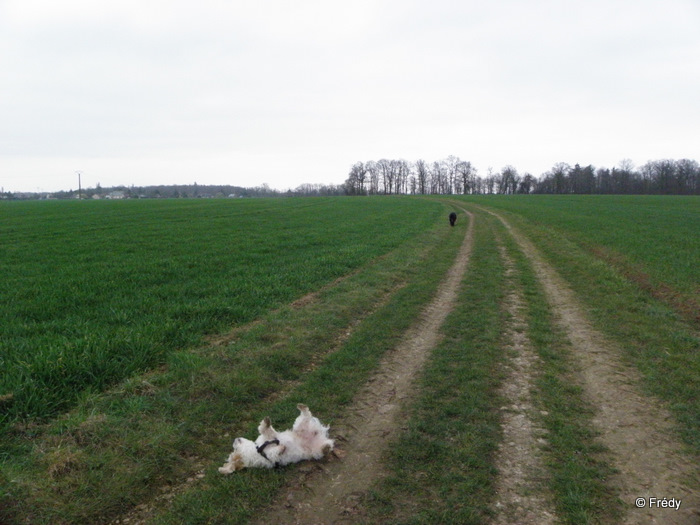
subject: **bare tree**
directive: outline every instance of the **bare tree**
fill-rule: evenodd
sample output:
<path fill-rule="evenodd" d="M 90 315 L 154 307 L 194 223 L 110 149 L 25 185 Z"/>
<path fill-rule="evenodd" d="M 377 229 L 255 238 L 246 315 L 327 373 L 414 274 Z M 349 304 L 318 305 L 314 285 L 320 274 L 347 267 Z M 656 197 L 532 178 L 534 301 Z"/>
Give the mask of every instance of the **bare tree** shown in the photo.
<path fill-rule="evenodd" d="M 519 179 L 519 177 L 515 168 L 511 166 L 507 166 L 502 169 L 498 183 L 498 193 L 503 194 L 513 194 L 516 192 Z"/>
<path fill-rule="evenodd" d="M 452 155 L 450 155 L 442 162 L 445 170 L 445 182 L 444 193 L 450 194 L 455 193 L 460 193 L 457 188 L 458 183 L 457 180 L 457 165 L 461 162 L 459 158 Z"/>
<path fill-rule="evenodd" d="M 396 172 L 395 193 L 400 194 L 404 194 L 408 192 L 408 180 L 410 173 L 410 167 L 408 161 L 401 159 L 396 161 L 394 165 Z"/>
<path fill-rule="evenodd" d="M 381 176 L 382 184 L 382 192 L 385 194 L 391 194 L 393 190 L 394 180 L 394 172 L 392 166 L 392 161 L 387 159 L 380 159 L 377 163 L 378 168 Z"/>
<path fill-rule="evenodd" d="M 487 169 L 487 176 L 484 182 L 485 189 L 487 194 L 494 194 L 494 189 L 496 185 L 496 181 L 497 177 L 494 175 L 492 166 Z"/>
<path fill-rule="evenodd" d="M 689 194 L 696 194 L 700 193 L 700 166 L 697 161 L 688 159 L 683 159 L 677 162 L 677 175 L 679 179 L 679 183 L 683 189 L 682 193 Z"/>
<path fill-rule="evenodd" d="M 350 195 L 361 195 L 365 194 L 364 183 L 366 176 L 368 170 L 362 162 L 357 162 L 352 166 L 347 180 L 346 181 L 346 193 Z"/>
<path fill-rule="evenodd" d="M 426 194 L 428 189 L 428 184 L 429 170 L 424 159 L 419 159 L 416 163 L 416 175 L 418 187 L 418 194 Z"/>
<path fill-rule="evenodd" d="M 527 172 L 520 180 L 518 187 L 517 193 L 522 194 L 528 194 L 532 192 L 536 186 L 537 182 L 536 178 Z"/>
<path fill-rule="evenodd" d="M 370 177 L 370 185 L 369 194 L 375 195 L 379 193 L 379 173 L 380 171 L 378 165 L 375 161 L 366 161 L 365 165 Z"/>
<path fill-rule="evenodd" d="M 460 161 L 456 166 L 456 170 L 460 183 L 461 193 L 466 195 L 474 191 L 473 177 L 475 176 L 475 171 L 472 166 L 470 162 L 466 161 Z"/>
<path fill-rule="evenodd" d="M 443 193 L 444 188 L 446 184 L 444 170 L 441 162 L 435 161 L 433 164 L 432 169 L 430 173 L 430 194 L 439 194 Z"/>
<path fill-rule="evenodd" d="M 409 184 L 410 194 L 414 196 L 417 192 L 417 180 L 416 176 L 412 174 L 412 175 L 409 176 L 408 186 Z"/>
<path fill-rule="evenodd" d="M 404 193 L 406 181 L 408 176 L 408 166 L 405 160 L 395 160 L 388 161 L 387 168 L 387 175 L 386 179 L 389 183 L 389 194 L 399 194 Z"/>

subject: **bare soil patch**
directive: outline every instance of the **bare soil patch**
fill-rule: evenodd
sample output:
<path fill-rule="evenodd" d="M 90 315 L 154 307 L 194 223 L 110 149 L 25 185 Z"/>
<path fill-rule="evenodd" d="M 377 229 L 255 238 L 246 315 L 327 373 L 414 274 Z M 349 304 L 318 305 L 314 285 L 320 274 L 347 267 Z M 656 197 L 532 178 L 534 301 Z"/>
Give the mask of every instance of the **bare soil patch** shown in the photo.
<path fill-rule="evenodd" d="M 473 230 L 472 217 L 456 260 L 438 289 L 436 296 L 413 328 L 407 332 L 399 345 L 382 362 L 377 372 L 363 388 L 350 408 L 347 417 L 331 431 L 340 444 L 339 460 L 304 466 L 298 478 L 284 491 L 282 496 L 256 523 L 315 524 L 331 524 L 352 523 L 358 520 L 362 497 L 371 484 L 385 475 L 382 458 L 388 444 L 396 438 L 400 429 L 398 418 L 402 405 L 413 395 L 412 383 L 440 338 L 439 328 L 453 307 L 471 253 Z"/>
<path fill-rule="evenodd" d="M 585 394 L 597 411 L 594 422 L 600 433 L 600 441 L 612 452 L 612 463 L 619 472 L 613 481 L 618 490 L 626 511 L 623 524 L 697 525 L 700 521 L 700 495 L 689 487 L 687 482 L 696 472 L 697 467 L 682 451 L 682 447 L 673 433 L 673 418 L 660 400 L 641 394 L 639 387 L 641 380 L 638 371 L 624 364 L 616 346 L 593 328 L 573 292 L 552 267 L 546 263 L 532 243 L 508 224 L 500 215 L 490 212 L 501 220 L 532 263 L 548 298 L 556 312 L 557 320 L 572 343 Z M 650 508 L 650 498 L 682 500 L 679 510 L 655 507 Z M 643 498 L 644 506 L 636 504 L 638 498 Z"/>
<path fill-rule="evenodd" d="M 508 525 L 514 523 L 522 525 L 548 525 L 556 522 L 550 493 L 543 488 L 544 467 L 541 460 L 541 447 L 546 441 L 546 430 L 537 423 L 531 394 L 538 367 L 539 358 L 533 350 L 526 334 L 527 326 L 523 315 L 524 305 L 522 295 L 513 281 L 514 265 L 503 248 L 502 254 L 511 288 L 505 304 L 510 320 L 506 328 L 507 351 L 510 358 L 503 364 L 506 374 L 500 393 L 507 403 L 501 408 L 503 437 L 496 459 L 496 465 L 499 475 L 496 485 L 495 508 L 498 514 L 494 521 L 495 525 Z"/>

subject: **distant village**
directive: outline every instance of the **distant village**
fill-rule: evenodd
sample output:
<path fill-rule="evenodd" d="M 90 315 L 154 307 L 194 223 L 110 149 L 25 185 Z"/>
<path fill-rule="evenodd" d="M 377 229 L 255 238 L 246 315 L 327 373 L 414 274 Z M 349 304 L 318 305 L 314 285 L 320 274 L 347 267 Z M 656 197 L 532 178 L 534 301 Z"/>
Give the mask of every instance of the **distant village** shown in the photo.
<path fill-rule="evenodd" d="M 75 190 L 52 192 L 6 192 L 3 187 L 0 191 L 0 200 L 51 200 L 55 199 L 94 200 L 151 199 L 178 198 L 244 198 L 267 197 L 306 196 L 322 196 L 341 195 L 345 194 L 344 186 L 312 184 L 304 184 L 292 190 L 281 191 L 271 188 L 266 184 L 256 187 L 249 188 L 227 185 L 199 185 L 195 183 L 191 185 L 166 185 L 156 186 L 130 187 L 122 186 L 103 188 L 98 184 L 96 188 L 83 188 Z"/>

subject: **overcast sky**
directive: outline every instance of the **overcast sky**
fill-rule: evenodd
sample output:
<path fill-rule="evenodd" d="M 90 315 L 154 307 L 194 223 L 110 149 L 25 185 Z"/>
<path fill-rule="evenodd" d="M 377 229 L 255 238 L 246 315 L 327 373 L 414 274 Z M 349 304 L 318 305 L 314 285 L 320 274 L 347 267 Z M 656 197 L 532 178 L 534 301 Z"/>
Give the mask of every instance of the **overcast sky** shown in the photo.
<path fill-rule="evenodd" d="M 306 183 L 341 184 L 354 162 L 385 158 L 440 160 L 451 154 L 472 162 L 481 176 L 508 165 L 539 176 L 560 161 L 612 168 L 628 158 L 638 167 L 649 160 L 690 158 L 700 161 L 700 0 L 232 0 L 0 0 L 0 186 L 7 191 L 49 191 L 77 188 L 77 170 L 82 173 L 82 185 L 226 184 L 287 189 Z"/>

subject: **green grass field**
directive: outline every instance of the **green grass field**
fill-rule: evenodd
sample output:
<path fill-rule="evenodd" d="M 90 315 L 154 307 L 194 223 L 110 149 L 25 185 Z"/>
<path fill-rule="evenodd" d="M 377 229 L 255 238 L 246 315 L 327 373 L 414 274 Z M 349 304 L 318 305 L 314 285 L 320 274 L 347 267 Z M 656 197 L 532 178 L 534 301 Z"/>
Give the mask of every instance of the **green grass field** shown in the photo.
<path fill-rule="evenodd" d="M 228 200 L 4 203 L 0 209 L 0 258 L 2 309 L 0 316 L 0 395 L 5 397 L 0 423 L 18 418 L 48 417 L 70 406 L 81 393 L 89 389 L 98 391 L 134 373 L 159 365 L 172 350 L 196 345 L 202 335 L 250 321 L 271 308 L 290 301 L 354 269 L 417 235 L 432 223 L 440 207 L 433 203 L 399 200 L 358 202 L 340 198 L 300 200 Z"/>
<path fill-rule="evenodd" d="M 700 201 L 697 197 L 675 196 L 532 196 L 494 196 L 469 199 L 494 208 L 512 212 L 534 227 L 544 228 L 563 236 L 620 269 L 639 285 L 680 307 L 685 306 L 685 312 L 700 322 L 700 258 Z"/>
<path fill-rule="evenodd" d="M 426 366 L 402 436 L 386 455 L 388 478 L 371 488 L 363 503 L 370 521 L 378 523 L 481 523 L 493 516 L 494 459 L 500 438 L 497 388 L 501 381 L 503 302 L 510 286 L 519 286 L 526 298 L 527 330 L 543 362 L 534 396 L 551 434 L 546 460 L 549 476 L 543 480 L 564 523 L 616 523 L 621 512 L 609 479 L 611 468 L 596 442 L 587 401 L 571 382 L 570 346 L 554 326 L 553 315 L 530 266 L 499 222 L 472 204 L 500 210 L 527 235 L 571 286 L 598 328 L 614 340 L 643 375 L 646 390 L 671 406 L 679 435 L 692 454 L 700 454 L 700 351 L 692 308 L 699 300 L 700 198 L 665 197 L 497 196 L 442 199 L 411 197 L 0 203 L 0 297 L 0 523 L 107 523 L 145 502 L 152 506 L 149 523 L 247 523 L 295 475 L 296 467 L 223 477 L 216 472 L 236 435 L 251 435 L 264 414 L 284 428 L 300 399 L 333 428 L 358 390 L 430 301 L 456 254 L 468 221 L 463 214 L 453 230 L 446 224 L 452 201 L 462 202 L 476 214 L 474 249 L 457 304 L 442 329 L 444 337 Z M 506 279 L 498 247 L 508 251 L 518 271 Z M 169 499 L 153 500 L 170 486 L 180 487 Z M 198 471 L 206 475 L 198 482 L 184 483 Z M 313 291 L 313 301 L 295 301 Z"/>

